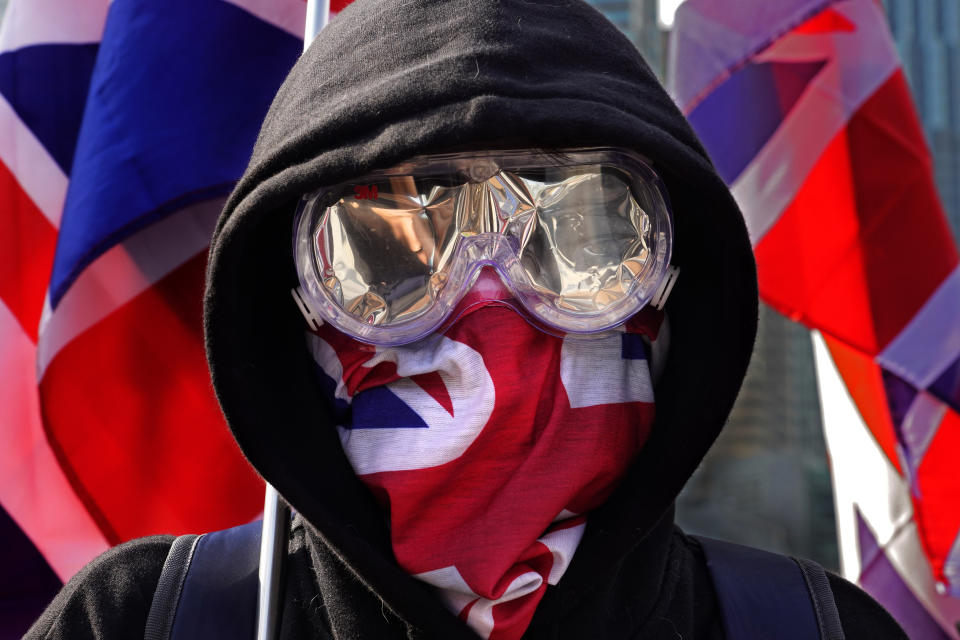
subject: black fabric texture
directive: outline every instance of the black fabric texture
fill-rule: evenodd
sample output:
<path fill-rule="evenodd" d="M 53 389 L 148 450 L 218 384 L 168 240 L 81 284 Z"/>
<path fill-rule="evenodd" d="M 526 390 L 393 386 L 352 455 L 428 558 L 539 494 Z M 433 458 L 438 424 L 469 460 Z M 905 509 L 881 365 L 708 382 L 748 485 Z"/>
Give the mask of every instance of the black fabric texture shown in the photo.
<path fill-rule="evenodd" d="M 827 572 L 829 583 L 834 595 L 840 617 L 841 626 L 847 639 L 874 638 L 908 638 L 890 614 L 884 608 L 855 585 L 831 572 Z"/>
<path fill-rule="evenodd" d="M 143 638 L 148 614 L 164 563 L 174 536 L 155 536 L 131 541 L 108 550 L 75 575 L 63 588 L 46 610 L 26 634 L 27 638 Z"/>
<path fill-rule="evenodd" d="M 470 149 L 623 146 L 650 158 L 669 191 L 675 218 L 675 263 L 681 276 L 666 306 L 671 325 L 671 353 L 656 390 L 656 420 L 648 442 L 607 504 L 590 514 L 582 542 L 560 584 L 549 587 L 526 634 L 526 639 L 596 638 L 721 639 L 714 592 L 698 545 L 673 527 L 673 501 L 722 428 L 743 379 L 757 327 L 757 283 L 751 247 L 740 212 L 690 128 L 631 43 L 598 12 L 580 0 L 358 0 L 333 19 L 293 68 L 268 112 L 247 169 L 227 203 L 211 243 L 205 302 L 206 347 L 214 386 L 228 423 L 245 456 L 299 513 L 289 544 L 281 638 L 476 640 L 476 635 L 451 613 L 427 586 L 404 573 L 394 561 L 384 517 L 349 465 L 322 396 L 304 340 L 305 323 L 289 293 L 297 284 L 291 248 L 293 208 L 303 194 L 424 153 Z M 170 541 L 135 542 L 108 553 L 69 584 L 29 634 L 31 638 L 142 638 L 147 607 Z M 897 626 L 861 591 L 847 585 L 836 592 L 842 622 L 849 638 L 901 638 Z M 127 597 L 131 607 L 113 611 Z"/>

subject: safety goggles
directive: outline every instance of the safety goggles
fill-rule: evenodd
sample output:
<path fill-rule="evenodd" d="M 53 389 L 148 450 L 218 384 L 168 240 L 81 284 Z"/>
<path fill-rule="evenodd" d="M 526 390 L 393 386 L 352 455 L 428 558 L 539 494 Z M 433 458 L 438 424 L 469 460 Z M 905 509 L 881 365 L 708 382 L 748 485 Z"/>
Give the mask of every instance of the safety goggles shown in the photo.
<path fill-rule="evenodd" d="M 608 330 L 624 322 L 650 302 L 662 306 L 676 275 L 669 265 L 672 243 L 671 218 L 664 189 L 653 169 L 638 155 L 627 150 L 603 148 L 557 152 L 491 151 L 419 156 L 392 168 L 314 192 L 301 200 L 295 220 L 295 259 L 301 286 L 302 305 L 339 330 L 367 343 L 389 346 L 412 342 L 443 327 L 484 267 L 493 267 L 509 291 L 508 302 L 542 330 L 557 334 L 590 334 Z"/>

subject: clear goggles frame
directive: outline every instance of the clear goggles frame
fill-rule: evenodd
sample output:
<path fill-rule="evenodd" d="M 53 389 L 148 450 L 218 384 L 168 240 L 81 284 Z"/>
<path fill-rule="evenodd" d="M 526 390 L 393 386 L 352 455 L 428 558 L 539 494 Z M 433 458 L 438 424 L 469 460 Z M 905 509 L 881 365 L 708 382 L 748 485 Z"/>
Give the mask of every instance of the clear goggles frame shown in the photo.
<path fill-rule="evenodd" d="M 311 193 L 300 201 L 294 223 L 294 253 L 300 284 L 301 307 L 358 340 L 386 347 L 412 342 L 438 330 L 449 321 L 484 267 L 493 267 L 509 292 L 510 303 L 537 327 L 556 335 L 601 333 L 623 323 L 650 302 L 661 306 L 676 276 L 670 264 L 673 237 L 671 216 L 665 189 L 650 165 L 635 152 L 610 147 L 553 152 L 489 151 L 418 156 L 397 166 Z"/>

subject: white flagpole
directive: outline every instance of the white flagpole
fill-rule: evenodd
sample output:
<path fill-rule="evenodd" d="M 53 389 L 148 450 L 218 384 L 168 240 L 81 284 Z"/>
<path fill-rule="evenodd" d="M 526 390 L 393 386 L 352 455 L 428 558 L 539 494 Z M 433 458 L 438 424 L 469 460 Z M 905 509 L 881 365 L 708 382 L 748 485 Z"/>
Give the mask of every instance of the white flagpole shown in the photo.
<path fill-rule="evenodd" d="M 281 499 L 276 489 L 267 482 L 265 493 L 264 513 L 259 566 L 259 585 L 256 634 L 257 640 L 275 640 L 279 629 L 281 607 L 280 598 L 283 560 L 286 553 L 290 516 L 289 508 Z M 319 32 L 327 24 L 329 13 L 329 0 L 308 0 L 307 5 L 304 35 L 304 51 L 308 48 Z"/>
<path fill-rule="evenodd" d="M 283 560 L 286 553 L 290 514 L 286 504 L 281 500 L 277 490 L 267 483 L 266 487 L 258 574 L 259 580 L 256 640 L 273 640 L 277 636 L 281 608 L 280 598 Z"/>
<path fill-rule="evenodd" d="M 327 24 L 329 15 L 329 0 L 308 0 L 307 5 L 304 38 L 304 50 L 307 49 L 321 29 Z"/>

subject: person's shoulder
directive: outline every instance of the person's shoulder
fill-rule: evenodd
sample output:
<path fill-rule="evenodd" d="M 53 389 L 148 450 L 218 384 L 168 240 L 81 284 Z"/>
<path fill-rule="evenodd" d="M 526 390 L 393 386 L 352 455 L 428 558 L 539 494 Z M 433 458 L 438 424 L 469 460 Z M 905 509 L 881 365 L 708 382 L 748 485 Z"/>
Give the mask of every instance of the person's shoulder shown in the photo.
<path fill-rule="evenodd" d="M 875 600 L 859 587 L 832 572 L 825 570 L 837 607 L 845 637 L 849 640 L 907 640 L 907 636 L 892 616 Z M 705 575 L 709 574 L 702 538 L 688 535 L 677 529 L 675 533 L 680 541 L 688 551 L 701 572 Z M 736 545 L 743 549 L 751 549 L 740 545 Z"/>
<path fill-rule="evenodd" d="M 827 575 L 837 606 L 845 636 L 849 640 L 871 639 L 884 640 L 890 639 L 907 640 L 908 637 L 891 615 L 881 605 L 862 589 L 841 577 L 827 571 Z"/>
<path fill-rule="evenodd" d="M 73 638 L 100 639 L 143 637 L 148 613 L 173 536 L 151 536 L 130 541 L 106 551 L 83 568 L 67 583 L 27 633 L 23 640 L 64 640 Z"/>

